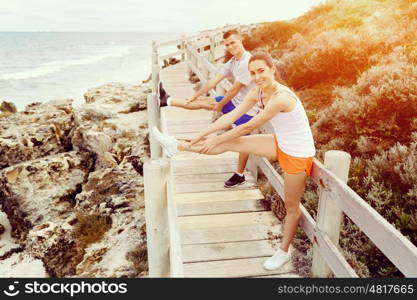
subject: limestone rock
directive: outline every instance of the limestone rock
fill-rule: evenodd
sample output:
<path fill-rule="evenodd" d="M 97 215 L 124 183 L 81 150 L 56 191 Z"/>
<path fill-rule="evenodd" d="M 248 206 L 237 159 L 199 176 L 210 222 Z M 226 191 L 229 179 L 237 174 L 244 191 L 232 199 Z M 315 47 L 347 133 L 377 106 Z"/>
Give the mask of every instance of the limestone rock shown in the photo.
<path fill-rule="evenodd" d="M 36 159 L 44 156 L 63 152 L 71 150 L 71 140 L 74 118 L 73 111 L 71 105 L 72 100 L 64 100 L 60 101 L 52 101 L 42 104 L 36 104 L 28 105 L 25 111 L 15 113 L 6 118 L 0 118 L 0 169 L 25 161 Z"/>
<path fill-rule="evenodd" d="M 146 109 L 146 103 L 147 93 L 149 93 L 149 88 L 145 85 L 140 85 L 140 86 L 118 83 L 110 83 L 87 91 L 84 95 L 84 97 L 87 103 L 94 103 L 98 104 L 107 111 L 112 111 L 120 113 L 128 113 Z"/>
<path fill-rule="evenodd" d="M 73 229 L 71 226 L 67 226 L 60 224 L 56 224 L 52 222 L 46 222 L 33 228 L 28 235 L 26 250 L 31 256 L 42 260 L 48 273 L 49 274 L 54 277 L 61 277 L 70 276 L 75 274 L 75 266 L 81 261 L 84 254 L 84 249 L 78 245 L 75 240 Z"/>
<path fill-rule="evenodd" d="M 73 151 L 71 152 L 57 154 L 31 161 L 18 164 L 0 171 L 0 200 L 3 210 L 7 214 L 13 229 L 13 236 L 22 240 L 24 240 L 28 231 L 34 226 L 52 220 L 63 219 L 71 212 L 71 208 L 74 204 L 74 196 L 80 189 L 82 183 L 86 181 L 90 169 L 93 163 L 92 153 L 78 153 Z"/>
<path fill-rule="evenodd" d="M 17 112 L 17 109 L 15 105 L 13 104 L 15 103 L 3 101 L 2 102 L 0 105 L 0 110 L 4 112 L 8 112 L 15 113 Z"/>
<path fill-rule="evenodd" d="M 29 273 L 34 277 L 138 277 L 147 275 L 147 259 L 143 191 L 143 164 L 148 158 L 149 150 L 146 115 L 146 94 L 150 92 L 148 86 L 135 86 L 117 83 L 101 86 L 86 93 L 86 104 L 73 109 L 70 100 L 54 101 L 45 104 L 33 103 L 27 106 L 25 111 L 16 113 L 0 120 L 0 217 L 7 216 L 6 229 L 8 240 L 4 256 L 0 253 L 0 277 L 22 275 L 21 265 L 32 269 Z"/>
<path fill-rule="evenodd" d="M 85 214 L 95 214 L 109 216 L 111 220 L 111 227 L 104 235 L 101 241 L 93 244 L 86 248 L 83 260 L 77 267 L 77 276 L 86 277 L 137 277 L 147 269 L 146 239 L 144 229 L 145 222 L 144 215 L 143 184 L 143 177 L 138 174 L 131 162 L 126 161 L 115 168 L 102 170 L 91 173 L 89 181 L 83 187 L 83 192 L 76 196 L 76 210 Z"/>

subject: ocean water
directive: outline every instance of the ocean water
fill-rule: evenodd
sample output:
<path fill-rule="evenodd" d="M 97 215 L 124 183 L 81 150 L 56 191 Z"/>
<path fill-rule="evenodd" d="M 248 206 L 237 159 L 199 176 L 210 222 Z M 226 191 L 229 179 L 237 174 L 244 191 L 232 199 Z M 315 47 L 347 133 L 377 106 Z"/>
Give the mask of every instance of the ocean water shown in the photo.
<path fill-rule="evenodd" d="M 115 33 L 25 32 L 0 32 L 0 101 L 12 101 L 20 111 L 26 105 L 33 102 L 42 102 L 57 99 L 74 99 L 74 104 L 78 105 L 84 102 L 83 94 L 89 89 L 110 82 L 123 82 L 133 84 L 139 84 L 148 77 L 151 72 L 151 44 L 153 40 L 162 41 L 180 38 L 181 33 Z M 176 47 L 164 50 L 174 52 Z"/>

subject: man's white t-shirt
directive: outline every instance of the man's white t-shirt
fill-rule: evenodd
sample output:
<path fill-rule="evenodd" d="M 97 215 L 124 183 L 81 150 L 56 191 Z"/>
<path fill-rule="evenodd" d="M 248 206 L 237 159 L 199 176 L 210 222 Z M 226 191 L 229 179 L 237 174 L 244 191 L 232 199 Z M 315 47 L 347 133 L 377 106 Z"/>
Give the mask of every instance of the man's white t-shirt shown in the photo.
<path fill-rule="evenodd" d="M 224 75 L 232 81 L 238 81 L 244 85 L 240 90 L 236 96 L 231 100 L 236 108 L 244 99 L 247 94 L 254 85 L 251 81 L 251 77 L 249 72 L 248 65 L 251 54 L 246 50 L 239 61 L 234 56 L 224 65 L 220 72 L 220 74 Z M 253 106 L 246 114 L 251 116 L 255 116 L 259 111 L 258 106 Z"/>

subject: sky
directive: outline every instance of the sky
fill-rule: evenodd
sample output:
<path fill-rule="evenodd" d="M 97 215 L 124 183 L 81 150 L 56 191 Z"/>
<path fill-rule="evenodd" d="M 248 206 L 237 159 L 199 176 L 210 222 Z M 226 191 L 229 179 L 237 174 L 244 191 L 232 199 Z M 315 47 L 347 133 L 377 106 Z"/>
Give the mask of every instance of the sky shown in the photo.
<path fill-rule="evenodd" d="M 301 15 L 312 7 L 324 1 L 321 0 L 194 0 L 0 0 L 0 31 L 48 31 L 103 32 L 193 32 L 220 27 L 229 24 L 249 24 L 269 21 L 288 20 Z"/>

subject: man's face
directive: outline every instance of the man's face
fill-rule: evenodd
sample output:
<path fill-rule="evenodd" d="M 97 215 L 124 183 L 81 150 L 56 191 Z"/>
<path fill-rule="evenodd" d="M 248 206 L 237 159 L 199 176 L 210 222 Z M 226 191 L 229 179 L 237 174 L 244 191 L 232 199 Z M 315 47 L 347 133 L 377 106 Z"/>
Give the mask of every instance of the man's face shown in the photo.
<path fill-rule="evenodd" d="M 233 56 L 243 50 L 243 46 L 242 42 L 238 36 L 234 34 L 233 34 L 228 37 L 229 38 L 224 39 L 224 44 L 226 48 L 226 52 L 227 50 Z"/>

